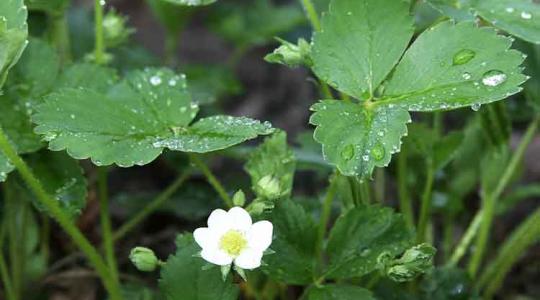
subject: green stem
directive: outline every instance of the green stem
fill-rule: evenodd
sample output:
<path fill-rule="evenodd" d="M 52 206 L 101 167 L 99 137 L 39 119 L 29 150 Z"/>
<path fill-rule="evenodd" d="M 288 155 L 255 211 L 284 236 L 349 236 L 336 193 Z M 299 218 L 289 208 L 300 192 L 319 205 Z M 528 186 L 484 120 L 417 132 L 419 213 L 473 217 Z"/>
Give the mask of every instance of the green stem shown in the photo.
<path fill-rule="evenodd" d="M 342 176 L 338 174 L 331 175 L 329 182 L 329 186 L 325 197 L 323 201 L 322 212 L 321 211 L 320 223 L 318 229 L 318 237 L 316 245 L 316 254 L 318 258 L 320 256 L 322 247 L 326 233 L 331 214 L 333 200 L 334 200 L 337 188 L 337 176 Z"/>
<path fill-rule="evenodd" d="M 173 194 L 179 189 L 190 176 L 191 172 L 188 170 L 180 176 L 170 185 L 153 200 L 134 216 L 127 222 L 122 225 L 113 235 L 113 240 L 118 240 L 122 238 L 139 224 L 147 217 L 152 213 L 162 206 L 166 201 L 170 199 Z"/>
<path fill-rule="evenodd" d="M 504 243 L 496 258 L 492 262 L 486 269 L 478 281 L 478 286 L 481 288 L 485 286 L 484 299 L 492 299 L 494 294 L 500 287 L 505 277 L 517 260 L 521 257 L 528 247 L 540 239 L 540 208 L 537 208 L 535 212 L 531 215 L 523 222 L 519 226 Z"/>
<path fill-rule="evenodd" d="M 447 260 L 450 258 L 453 243 L 454 239 L 454 216 L 450 214 L 449 214 L 444 217 L 444 222 L 443 243 L 443 249 L 444 259 Z"/>
<path fill-rule="evenodd" d="M 13 288 L 5 260 L 3 253 L 0 250 L 0 274 L 5 293 L 6 299 L 7 300 L 17 300 L 17 298 L 14 293 Z"/>
<path fill-rule="evenodd" d="M 369 183 L 365 181 L 361 181 L 359 184 L 360 188 L 360 193 L 363 204 L 371 204 L 371 187 Z"/>
<path fill-rule="evenodd" d="M 502 193 L 507 186 L 515 172 L 519 164 L 522 160 L 525 152 L 528 146 L 532 140 L 538 128 L 540 117 L 536 117 L 530 124 L 518 147 L 515 151 L 508 165 L 493 192 L 487 191 L 483 198 L 484 207 L 482 209 L 482 219 L 476 244 L 476 248 L 470 261 L 468 270 L 471 276 L 474 278 L 482 261 L 490 234 L 491 225 L 493 221 L 495 213 L 495 206 Z"/>
<path fill-rule="evenodd" d="M 462 257 L 463 257 L 475 236 L 480 226 L 482 219 L 482 211 L 479 211 L 474 217 L 462 238 L 456 247 L 447 265 L 452 267 L 457 265 Z"/>
<path fill-rule="evenodd" d="M 204 174 L 208 181 L 219 195 L 224 202 L 226 206 L 230 208 L 234 206 L 234 204 L 232 200 L 221 183 L 214 175 L 208 167 L 200 158 L 197 154 L 190 154 L 190 159 L 193 164 Z"/>
<path fill-rule="evenodd" d="M 9 187 L 7 183 L 4 186 L 4 200 L 6 203 L 7 210 L 6 217 L 8 232 L 9 259 L 11 274 L 11 281 L 13 290 L 13 294 L 16 299 L 21 299 L 21 286 L 22 262 L 21 253 L 25 253 L 23 251 L 25 242 L 24 235 L 26 228 L 24 228 L 24 207 L 21 202 L 14 199 L 12 194 L 13 192 L 10 185 Z"/>
<path fill-rule="evenodd" d="M 44 206 L 49 214 L 58 222 L 61 227 L 72 239 L 75 243 L 85 254 L 101 279 L 110 296 L 111 300 L 118 300 L 122 299 L 119 287 L 111 276 L 105 263 L 97 251 L 84 236 L 76 226 L 72 222 L 69 216 L 64 213 L 59 205 L 57 200 L 50 196 L 28 166 L 17 153 L 15 149 L 8 140 L 2 128 L 0 126 L 0 150 L 5 154 L 9 161 L 13 164 L 27 184 L 31 191 L 36 195 L 36 199 Z"/>
<path fill-rule="evenodd" d="M 175 31 L 171 31 L 167 30 L 165 38 L 165 47 L 164 60 L 166 65 L 169 66 L 173 67 L 177 65 L 177 56 L 176 56 L 178 48 L 178 44 L 180 39 L 179 37 L 179 33 Z"/>
<path fill-rule="evenodd" d="M 105 47 L 103 25 L 103 18 L 104 14 L 103 9 L 105 2 L 104 0 L 95 0 L 95 6 L 94 4 L 95 12 L 94 18 L 95 24 L 95 47 L 94 51 L 95 61 L 98 64 L 103 64 L 106 62 L 105 55 Z"/>
<path fill-rule="evenodd" d="M 71 60 L 71 54 L 69 34 L 69 29 L 67 24 L 67 20 L 65 10 L 60 11 L 62 12 L 53 13 L 49 13 L 47 16 L 49 20 L 49 39 L 51 43 L 55 45 L 60 58 L 60 60 L 63 65 Z"/>
<path fill-rule="evenodd" d="M 405 221 L 410 230 L 414 230 L 414 217 L 412 204 L 410 196 L 407 185 L 407 177 L 408 173 L 407 168 L 407 156 L 406 149 L 403 148 L 398 156 L 397 160 L 397 168 L 398 190 L 400 206 L 400 209 L 405 219 Z"/>
<path fill-rule="evenodd" d="M 433 184 L 434 178 L 434 172 L 433 167 L 431 162 L 428 162 L 426 180 L 422 196 L 422 200 L 417 230 L 417 242 L 420 243 L 425 242 L 427 227 L 431 213 L 432 195 Z"/>
<path fill-rule="evenodd" d="M 377 168 L 375 172 L 375 189 L 374 187 L 376 201 L 381 204 L 384 202 L 385 194 L 385 169 L 381 168 Z"/>
<path fill-rule="evenodd" d="M 97 171 L 98 173 L 98 188 L 100 204 L 100 219 L 102 235 L 106 261 L 109 267 L 110 273 L 115 281 L 119 281 L 117 264 L 115 254 L 114 242 L 112 236 L 112 229 L 108 193 L 108 171 L 106 167 L 98 167 Z"/>
<path fill-rule="evenodd" d="M 301 0 L 303 7 L 310 22 L 312 26 L 315 31 L 320 31 L 321 29 L 321 25 L 320 21 L 319 16 L 312 1 L 310 0 Z"/>

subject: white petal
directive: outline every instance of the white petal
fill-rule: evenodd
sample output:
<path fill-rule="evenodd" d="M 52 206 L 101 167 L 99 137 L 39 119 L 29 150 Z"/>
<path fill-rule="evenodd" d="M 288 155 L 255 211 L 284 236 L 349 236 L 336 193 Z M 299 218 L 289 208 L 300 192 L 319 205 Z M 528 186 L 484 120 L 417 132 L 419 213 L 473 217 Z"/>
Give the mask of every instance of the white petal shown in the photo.
<path fill-rule="evenodd" d="M 201 257 L 207 261 L 214 264 L 222 266 L 229 265 L 232 263 L 233 259 L 228 255 L 222 251 L 216 248 L 212 249 L 210 248 L 206 248 L 201 251 Z"/>
<path fill-rule="evenodd" d="M 253 249 L 258 250 L 262 252 L 266 250 L 272 243 L 273 227 L 272 223 L 268 221 L 259 221 L 252 225 L 251 229 L 249 231 L 247 236 L 248 242 L 249 247 Z"/>
<path fill-rule="evenodd" d="M 236 266 L 237 266 L 243 269 L 247 269 L 249 270 L 254 269 L 260 267 L 263 254 L 263 253 L 264 252 L 253 249 L 249 249 L 249 248 L 245 250 L 234 260 Z"/>
<path fill-rule="evenodd" d="M 251 226 L 252 225 L 252 221 L 251 217 L 247 211 L 240 207 L 232 207 L 228 212 L 229 222 L 231 222 L 232 229 L 241 230 L 239 231 L 247 232 Z"/>
<path fill-rule="evenodd" d="M 208 219 L 208 228 L 212 230 L 218 230 L 222 229 L 225 225 L 229 223 L 229 219 L 228 214 L 225 210 L 219 209 L 215 209 L 210 215 Z"/>
<path fill-rule="evenodd" d="M 203 227 L 204 228 L 199 228 L 194 231 L 193 234 L 195 240 L 200 247 L 204 249 L 207 248 L 217 248 L 219 240 L 219 237 L 210 230 L 209 228 Z"/>

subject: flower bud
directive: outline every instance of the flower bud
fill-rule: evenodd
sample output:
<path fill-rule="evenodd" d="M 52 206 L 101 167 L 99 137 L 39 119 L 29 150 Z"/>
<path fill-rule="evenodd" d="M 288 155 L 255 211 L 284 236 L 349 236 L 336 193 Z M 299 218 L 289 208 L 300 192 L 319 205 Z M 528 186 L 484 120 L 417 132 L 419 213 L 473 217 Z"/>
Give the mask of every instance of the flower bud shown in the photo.
<path fill-rule="evenodd" d="M 127 17 L 123 16 L 119 14 L 114 10 L 110 10 L 104 17 L 103 22 L 103 26 L 105 43 L 107 47 L 115 47 L 124 43 L 128 40 L 130 36 L 134 31 L 134 29 L 127 26 Z"/>
<path fill-rule="evenodd" d="M 291 43 L 281 39 L 277 39 L 282 45 L 266 56 L 265 60 L 270 63 L 276 63 L 286 65 L 290 67 L 295 67 L 303 65 L 309 66 L 312 65 L 310 55 L 311 51 L 311 47 L 308 42 L 303 39 L 298 39 L 298 45 Z"/>
<path fill-rule="evenodd" d="M 263 177 L 257 182 L 257 186 L 255 188 L 255 192 L 256 190 L 257 194 L 267 199 L 272 200 L 280 197 L 281 192 L 279 180 L 274 177 L 270 175 L 268 175 Z"/>
<path fill-rule="evenodd" d="M 432 268 L 433 264 L 433 257 L 437 250 L 428 244 L 421 244 L 408 249 L 399 259 L 392 259 L 388 253 L 384 253 L 379 256 L 378 261 L 379 266 L 388 277 L 394 281 L 399 282 L 404 282 L 409 281 L 421 274 L 426 272 Z"/>
<path fill-rule="evenodd" d="M 151 272 L 155 270 L 160 264 L 159 260 L 151 249 L 143 247 L 136 247 L 131 250 L 129 258 L 134 265 L 139 271 L 146 272 Z"/>
<path fill-rule="evenodd" d="M 243 207 L 246 201 L 245 195 L 243 191 L 242 190 L 238 190 L 233 196 L 232 200 L 234 205 L 236 206 Z"/>

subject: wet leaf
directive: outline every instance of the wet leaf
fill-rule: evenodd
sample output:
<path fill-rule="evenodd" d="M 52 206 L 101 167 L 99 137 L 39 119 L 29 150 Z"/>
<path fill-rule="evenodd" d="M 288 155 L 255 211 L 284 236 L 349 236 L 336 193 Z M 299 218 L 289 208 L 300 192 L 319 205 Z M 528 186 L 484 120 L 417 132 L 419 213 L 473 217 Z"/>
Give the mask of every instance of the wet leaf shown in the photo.
<path fill-rule="evenodd" d="M 375 299 L 370 291 L 364 288 L 356 286 L 343 284 L 332 284 L 319 287 L 313 287 L 308 290 L 307 295 L 307 300 L 373 300 Z"/>
<path fill-rule="evenodd" d="M 27 40 L 28 30 L 26 21 L 27 17 L 27 10 L 23 0 L 4 0 L 0 2 L 0 89 L 5 81 L 9 71 L 18 61 L 26 46 Z"/>

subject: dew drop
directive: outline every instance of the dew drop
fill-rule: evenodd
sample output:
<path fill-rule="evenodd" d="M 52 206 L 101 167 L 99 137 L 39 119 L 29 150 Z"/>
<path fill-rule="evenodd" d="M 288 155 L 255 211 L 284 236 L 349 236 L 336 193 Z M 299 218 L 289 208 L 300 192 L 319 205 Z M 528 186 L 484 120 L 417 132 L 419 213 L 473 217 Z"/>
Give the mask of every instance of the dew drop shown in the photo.
<path fill-rule="evenodd" d="M 367 162 L 368 160 L 369 162 L 369 156 L 368 155 L 364 155 L 363 154 L 362 159 Z"/>
<path fill-rule="evenodd" d="M 501 71 L 497 70 L 492 70 L 487 72 L 483 75 L 482 82 L 485 86 L 488 86 L 493 87 L 498 86 L 506 81 L 507 77 L 507 75 Z"/>
<path fill-rule="evenodd" d="M 354 146 L 351 144 L 349 144 L 342 150 L 341 155 L 342 158 L 347 161 L 351 160 L 354 156 Z"/>
<path fill-rule="evenodd" d="M 462 74 L 463 79 L 468 80 L 472 78 L 470 77 L 472 77 L 470 73 L 466 72 Z"/>
<path fill-rule="evenodd" d="M 160 85 L 162 83 L 162 79 L 159 76 L 155 75 L 150 78 L 150 83 L 154 86 Z"/>
<path fill-rule="evenodd" d="M 371 155 L 375 160 L 379 160 L 378 161 L 383 159 L 385 155 L 385 151 L 383 146 L 381 143 L 377 143 L 374 148 L 373 147 L 371 151 Z"/>
<path fill-rule="evenodd" d="M 521 18 L 526 20 L 530 20 L 532 18 L 532 14 L 528 12 L 524 11 L 522 12 L 521 13 Z"/>
<path fill-rule="evenodd" d="M 504 10 L 509 13 L 512 13 L 516 10 L 512 7 L 508 7 Z"/>
<path fill-rule="evenodd" d="M 463 49 L 456 53 L 453 58 L 453 65 L 462 65 L 467 63 L 473 59 L 475 57 L 476 53 L 473 51 L 469 49 Z"/>
<path fill-rule="evenodd" d="M 481 109 L 481 104 L 478 104 L 476 103 L 472 105 L 471 108 L 473 111 L 479 111 L 480 107 Z"/>

